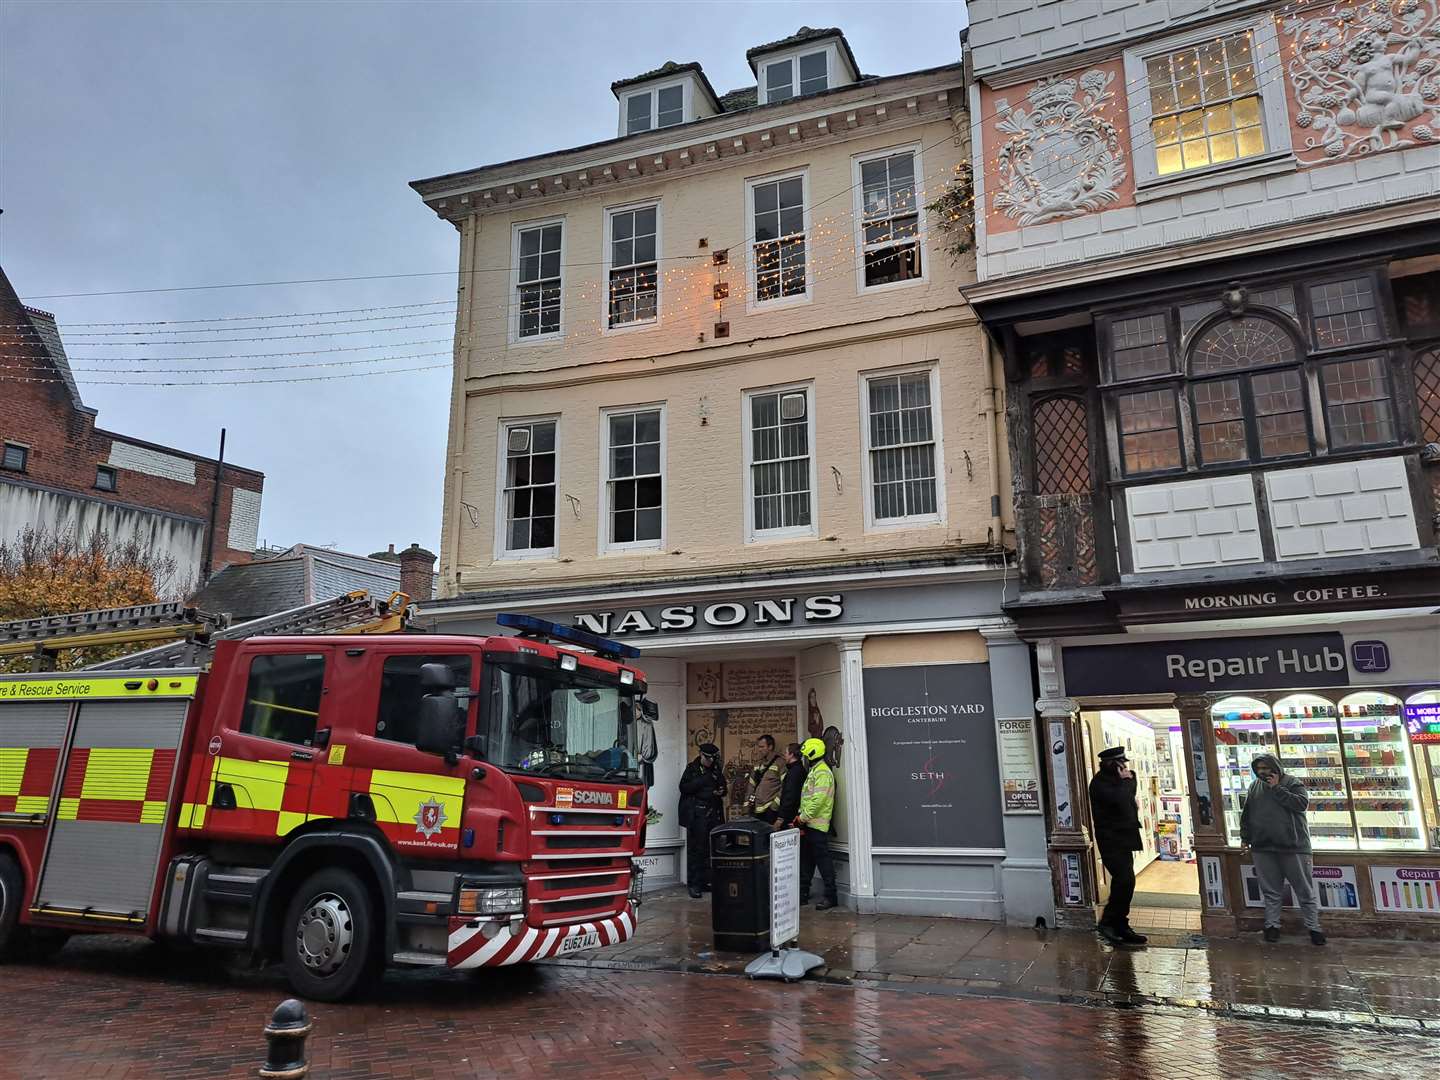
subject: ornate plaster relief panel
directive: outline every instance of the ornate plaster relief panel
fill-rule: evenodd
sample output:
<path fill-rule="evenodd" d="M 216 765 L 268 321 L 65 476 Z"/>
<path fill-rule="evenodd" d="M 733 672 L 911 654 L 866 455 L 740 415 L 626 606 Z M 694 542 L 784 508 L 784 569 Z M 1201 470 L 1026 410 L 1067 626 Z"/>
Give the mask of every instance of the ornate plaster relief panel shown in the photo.
<path fill-rule="evenodd" d="M 1440 0 L 1373 0 L 1365 3 L 1316 5 L 1278 18 L 1295 153 L 1301 165 L 1353 159 L 1440 141 Z"/>
<path fill-rule="evenodd" d="M 1108 208 L 1133 205 L 1133 189 L 1127 141 L 1124 132 L 1124 89 L 1120 63 L 1111 62 L 994 91 L 987 87 L 982 95 L 986 154 L 987 229 L 998 232 L 1065 219 Z"/>

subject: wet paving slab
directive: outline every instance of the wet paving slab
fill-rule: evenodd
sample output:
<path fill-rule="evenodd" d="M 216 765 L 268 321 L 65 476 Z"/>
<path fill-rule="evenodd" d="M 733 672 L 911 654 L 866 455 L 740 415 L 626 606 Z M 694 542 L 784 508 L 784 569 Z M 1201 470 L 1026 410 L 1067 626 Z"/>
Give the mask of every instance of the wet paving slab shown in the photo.
<path fill-rule="evenodd" d="M 1146 948 L 1114 948 L 1093 933 L 1027 928 L 939 917 L 860 915 L 837 908 L 825 913 L 802 911 L 800 946 L 821 956 L 826 965 L 811 975 L 820 982 L 937 994 L 997 997 L 1155 1010 L 1198 1010 L 1218 1015 L 1339 1027 L 1360 1027 L 1440 1037 L 1440 946 L 1425 943 L 1333 940 L 1321 949 L 1297 934 L 1270 945 L 1255 938 L 1212 939 L 1174 928 L 1153 933 Z M 693 901 L 681 889 L 653 895 L 641 908 L 638 932 L 630 942 L 588 955 L 549 962 L 564 967 L 692 972 L 741 976 L 754 955 L 714 949 L 709 898 Z"/>
<path fill-rule="evenodd" d="M 1250 1022 L 1284 1006 L 1236 1005 L 1230 1015 L 1171 1005 L 1092 1008 L 1105 997 L 1001 994 L 979 982 L 842 984 L 820 980 L 790 985 L 676 972 L 539 965 L 461 973 L 427 968 L 390 972 L 356 1002 L 309 1005 L 312 1028 L 305 1050 L 312 1080 L 758 1080 L 958 1080 L 1232 1080 L 1236 1077 L 1293 1080 L 1428 1078 L 1440 1072 L 1440 1040 L 1398 1023 L 1378 1038 L 1372 1030 Z M 0 981 L 7 1022 L 0 1025 L 0 1080 L 183 1080 L 254 1077 L 266 1051 L 261 1026 L 289 990 L 278 966 L 257 970 L 216 963 L 214 956 L 188 957 L 127 937 L 76 938 L 50 963 L 6 966 Z"/>

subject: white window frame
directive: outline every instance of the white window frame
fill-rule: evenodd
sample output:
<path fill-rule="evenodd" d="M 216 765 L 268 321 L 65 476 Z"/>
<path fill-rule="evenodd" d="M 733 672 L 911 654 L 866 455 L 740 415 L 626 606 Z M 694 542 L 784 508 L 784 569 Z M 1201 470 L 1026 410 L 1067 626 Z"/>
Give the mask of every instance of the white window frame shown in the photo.
<path fill-rule="evenodd" d="M 861 371 L 858 376 L 862 456 L 864 521 L 866 532 L 881 532 L 920 526 L 945 524 L 947 515 L 946 491 L 948 472 L 944 449 L 938 363 L 928 363 Z M 873 491 L 872 448 L 870 438 L 870 413 L 868 383 L 870 379 L 902 376 L 921 372 L 928 373 L 930 381 L 932 420 L 935 454 L 936 509 L 934 513 L 900 518 L 877 520 L 874 515 Z"/>
<path fill-rule="evenodd" d="M 1124 52 L 1124 72 L 1127 86 L 1131 155 L 1137 189 L 1177 186 L 1193 189 L 1237 182 L 1236 172 L 1275 172 L 1277 162 L 1293 164 L 1291 133 L 1285 95 L 1283 66 L 1274 21 L 1268 14 L 1262 18 L 1251 17 L 1199 28 Z M 1152 58 L 1222 38 L 1250 31 L 1252 38 L 1252 58 L 1262 105 L 1261 114 L 1266 150 L 1260 154 L 1160 177 L 1150 125 L 1152 117 L 1147 62 Z"/>
<path fill-rule="evenodd" d="M 505 418 L 499 422 L 498 428 L 494 539 L 495 545 L 495 561 L 515 561 L 553 559 L 558 556 L 561 487 L 562 439 L 561 413 Z M 513 428 L 547 422 L 554 423 L 555 427 L 556 499 L 555 522 L 555 543 L 547 548 L 507 549 L 509 523 L 506 491 L 508 476 L 508 433 Z"/>
<path fill-rule="evenodd" d="M 658 328 L 661 324 L 664 296 L 663 273 L 660 265 L 663 260 L 663 220 L 662 201 L 658 198 L 605 208 L 603 238 L 604 243 L 600 327 L 604 336 L 634 333 Z M 653 319 L 629 323 L 614 327 L 609 326 L 610 308 L 610 276 L 613 266 L 612 219 L 615 214 L 651 208 L 656 210 L 656 315 Z"/>
<path fill-rule="evenodd" d="M 668 423 L 666 402 L 661 401 L 607 407 L 600 409 L 599 440 L 599 497 L 598 550 L 600 555 L 621 554 L 664 550 L 668 536 Z M 659 411 L 659 455 L 661 498 L 660 516 L 661 522 L 660 538 L 654 540 L 642 540 L 612 543 L 609 539 L 611 508 L 609 466 L 609 430 L 610 418 L 615 415 L 649 411 Z"/>
<path fill-rule="evenodd" d="M 568 238 L 567 219 L 563 216 L 513 223 L 512 232 L 510 285 L 509 296 L 509 345 L 514 346 L 525 346 L 555 342 L 564 340 L 566 327 L 566 269 Z M 559 329 L 555 332 L 524 337 L 520 337 L 520 283 L 519 276 L 521 268 L 520 246 L 522 233 L 558 224 L 561 229 L 560 264 L 560 294 Z"/>
<path fill-rule="evenodd" d="M 813 299 L 815 262 L 814 255 L 814 234 L 812 218 L 812 202 L 807 167 L 746 179 L 746 247 L 747 277 L 746 314 L 762 312 L 811 303 Z M 801 179 L 805 246 L 805 291 L 800 294 L 763 301 L 757 300 L 757 277 L 754 194 L 756 187 L 793 178 Z"/>
<path fill-rule="evenodd" d="M 912 143 L 858 154 L 852 158 L 853 212 L 855 227 L 856 277 L 857 295 L 868 295 L 929 284 L 930 254 L 928 247 L 927 215 L 924 209 L 924 178 L 921 143 Z M 919 276 L 908 280 L 868 286 L 865 281 L 864 220 L 864 197 L 862 179 L 862 165 L 869 161 L 891 157 L 908 152 L 913 156 L 916 187 L 915 195 L 921 272 Z"/>
<path fill-rule="evenodd" d="M 632 135 L 640 135 L 669 130 L 689 122 L 695 118 L 693 102 L 693 82 L 688 77 L 676 80 L 656 83 L 621 92 L 619 102 L 618 136 L 625 137 Z M 680 87 L 682 91 L 682 118 L 679 125 L 670 125 L 665 128 L 658 127 L 658 91 Z M 643 131 L 632 132 L 628 131 L 628 115 L 630 99 L 642 96 L 649 96 L 651 126 Z"/>
<path fill-rule="evenodd" d="M 837 88 L 836 74 L 840 69 L 837 43 L 833 40 L 796 48 L 782 53 L 770 54 L 757 59 L 757 78 L 758 102 L 762 105 L 771 103 L 768 94 L 768 69 L 775 64 L 788 63 L 790 67 L 792 96 L 777 100 L 792 101 L 814 95 L 801 95 L 800 88 L 799 57 L 822 52 L 826 59 L 826 90 L 832 90 Z"/>
<path fill-rule="evenodd" d="M 772 540 L 815 537 L 819 535 L 819 516 L 816 454 L 816 417 L 814 383 L 784 383 L 742 391 L 742 456 L 744 464 L 744 539 L 747 544 Z M 804 393 L 806 397 L 810 512 L 810 524 L 761 530 L 756 528 L 754 521 L 753 469 L 754 465 L 752 427 L 752 399 L 758 396 L 776 394 L 783 396 L 788 393 Z"/>

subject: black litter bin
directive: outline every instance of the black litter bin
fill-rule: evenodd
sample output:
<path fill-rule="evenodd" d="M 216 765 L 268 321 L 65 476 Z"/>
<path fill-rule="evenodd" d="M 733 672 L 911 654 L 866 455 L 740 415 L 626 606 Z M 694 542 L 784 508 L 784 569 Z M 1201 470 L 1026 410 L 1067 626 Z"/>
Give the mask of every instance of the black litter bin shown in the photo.
<path fill-rule="evenodd" d="M 767 949 L 770 929 L 770 869 L 769 854 L 771 827 L 755 818 L 720 825 L 710 832 L 712 892 L 712 925 L 715 949 L 723 951 L 752 952 Z"/>

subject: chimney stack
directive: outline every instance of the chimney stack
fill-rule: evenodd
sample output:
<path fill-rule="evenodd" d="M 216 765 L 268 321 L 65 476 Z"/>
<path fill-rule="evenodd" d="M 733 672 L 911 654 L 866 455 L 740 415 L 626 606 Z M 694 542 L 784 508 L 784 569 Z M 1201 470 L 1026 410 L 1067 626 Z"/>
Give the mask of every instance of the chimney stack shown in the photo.
<path fill-rule="evenodd" d="M 409 548 L 399 552 L 400 574 L 400 590 L 410 596 L 413 602 L 423 602 L 432 599 L 433 591 L 433 574 L 436 555 L 420 547 L 418 543 L 412 543 Z"/>

